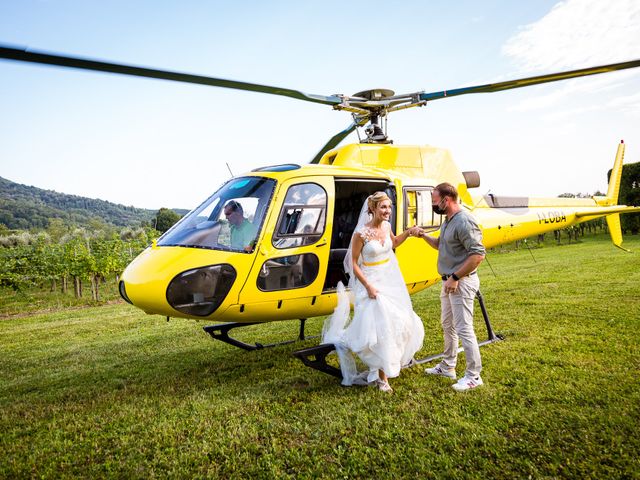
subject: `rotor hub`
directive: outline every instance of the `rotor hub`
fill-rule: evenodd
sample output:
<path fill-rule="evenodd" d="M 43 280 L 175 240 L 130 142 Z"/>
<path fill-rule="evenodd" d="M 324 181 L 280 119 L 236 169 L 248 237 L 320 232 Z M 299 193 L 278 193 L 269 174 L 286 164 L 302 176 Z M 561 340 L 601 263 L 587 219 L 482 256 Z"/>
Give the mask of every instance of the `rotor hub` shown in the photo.
<path fill-rule="evenodd" d="M 380 100 L 391 97 L 396 93 L 392 90 L 388 89 L 373 89 L 371 90 L 367 90 L 356 93 L 353 95 L 354 97 L 363 98 L 371 101 Z"/>

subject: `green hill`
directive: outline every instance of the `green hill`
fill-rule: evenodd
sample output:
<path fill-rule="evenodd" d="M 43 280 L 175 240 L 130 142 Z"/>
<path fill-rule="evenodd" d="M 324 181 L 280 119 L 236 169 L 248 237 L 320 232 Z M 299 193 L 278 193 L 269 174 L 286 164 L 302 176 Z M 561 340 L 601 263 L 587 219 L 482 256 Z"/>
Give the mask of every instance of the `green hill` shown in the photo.
<path fill-rule="evenodd" d="M 97 221 L 117 226 L 137 226 L 143 223 L 148 224 L 157 211 L 116 204 L 107 201 L 60 193 L 50 190 L 46 190 L 13 182 L 4 178 L 0 177 L 0 223 L 11 229 L 34 229 L 46 228 L 51 218 L 61 218 L 66 224 L 81 225 L 88 225 Z M 184 214 L 187 210 L 175 209 L 178 214 Z"/>

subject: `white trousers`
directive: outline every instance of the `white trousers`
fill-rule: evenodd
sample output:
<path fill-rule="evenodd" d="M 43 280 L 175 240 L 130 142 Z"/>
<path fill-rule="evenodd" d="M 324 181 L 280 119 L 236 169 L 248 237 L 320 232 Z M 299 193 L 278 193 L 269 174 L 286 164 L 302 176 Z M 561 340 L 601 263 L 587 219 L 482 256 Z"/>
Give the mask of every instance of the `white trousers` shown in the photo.
<path fill-rule="evenodd" d="M 455 368 L 457 361 L 458 339 L 461 340 L 466 359 L 466 375 L 475 377 L 479 375 L 482 368 L 480 352 L 473 326 L 473 312 L 475 295 L 479 288 L 480 282 L 477 273 L 460 279 L 457 290 L 452 293 L 445 293 L 443 288 L 440 295 L 441 303 L 441 320 L 444 336 L 444 357 L 442 362 L 446 367 Z"/>

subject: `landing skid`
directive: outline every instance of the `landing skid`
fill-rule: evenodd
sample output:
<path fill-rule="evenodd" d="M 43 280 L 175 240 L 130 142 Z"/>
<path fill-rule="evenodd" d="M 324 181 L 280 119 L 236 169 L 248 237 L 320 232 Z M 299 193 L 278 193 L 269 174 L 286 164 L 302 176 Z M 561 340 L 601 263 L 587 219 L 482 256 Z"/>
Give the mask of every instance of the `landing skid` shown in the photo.
<path fill-rule="evenodd" d="M 332 343 L 327 343 L 294 352 L 293 355 L 304 363 L 304 365 L 335 377 L 342 379 L 341 370 L 326 363 L 326 356 L 336 349 Z M 504 335 L 494 333 L 485 305 L 484 298 L 479 290 L 476 295 L 484 320 L 487 329 L 488 339 L 477 344 L 482 346 L 504 340 Z M 421 364 L 428 363 L 443 357 L 445 353 L 440 353 L 423 358 L 418 360 L 414 359 L 407 365 L 401 368 L 406 368 Z M 458 353 L 462 352 L 463 348 L 458 348 Z"/>
<path fill-rule="evenodd" d="M 263 322 L 244 323 L 232 322 L 206 326 L 202 329 L 209 334 L 213 339 L 221 341 L 245 350 L 253 351 L 276 346 L 288 344 L 313 338 L 318 338 L 318 336 L 305 336 L 305 327 L 306 319 L 300 319 L 299 335 L 295 340 L 291 340 L 269 344 L 264 344 L 256 342 L 255 344 L 248 344 L 230 336 L 229 332 L 234 329 L 258 324 Z"/>
<path fill-rule="evenodd" d="M 326 356 L 335 350 L 335 346 L 331 343 L 327 343 L 293 352 L 294 356 L 302 361 L 304 365 L 335 377 L 342 379 L 342 374 L 340 369 L 326 363 Z"/>

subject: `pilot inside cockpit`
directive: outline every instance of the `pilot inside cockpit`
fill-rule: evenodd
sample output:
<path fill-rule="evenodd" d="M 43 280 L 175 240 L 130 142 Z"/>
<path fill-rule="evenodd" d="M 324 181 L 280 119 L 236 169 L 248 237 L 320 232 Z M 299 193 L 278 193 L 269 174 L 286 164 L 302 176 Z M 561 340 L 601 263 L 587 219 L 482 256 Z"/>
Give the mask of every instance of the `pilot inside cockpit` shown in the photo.
<path fill-rule="evenodd" d="M 245 218 L 242 205 L 237 201 L 231 199 L 224 207 L 224 214 L 230 226 L 230 246 L 235 249 L 250 251 L 252 250 L 257 231 L 255 225 Z"/>

